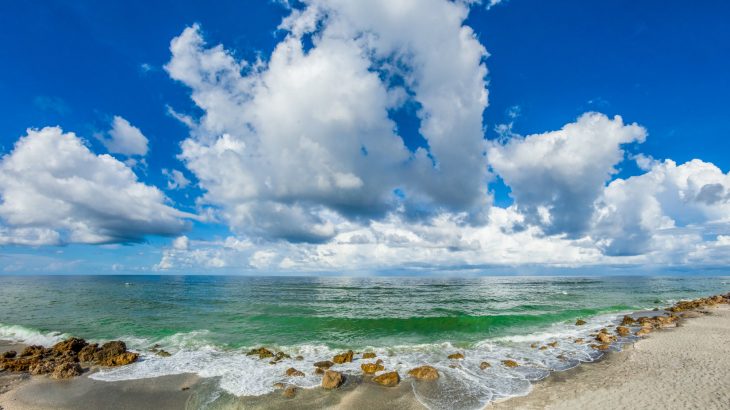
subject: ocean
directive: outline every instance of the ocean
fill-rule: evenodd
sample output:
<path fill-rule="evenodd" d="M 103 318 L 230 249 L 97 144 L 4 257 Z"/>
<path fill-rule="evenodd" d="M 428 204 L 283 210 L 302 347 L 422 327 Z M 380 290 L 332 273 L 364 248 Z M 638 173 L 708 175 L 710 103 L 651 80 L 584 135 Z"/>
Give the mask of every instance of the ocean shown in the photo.
<path fill-rule="evenodd" d="M 322 277 L 153 276 L 5 276 L 0 279 L 0 340 L 49 345 L 69 335 L 100 341 L 120 339 L 144 355 L 137 364 L 94 373 L 91 377 L 107 381 L 136 379 L 191 372 L 215 381 L 214 395 L 256 396 L 272 392 L 274 383 L 284 381 L 306 388 L 318 386 L 321 378 L 312 373 L 313 363 L 348 349 L 377 352 L 388 370 L 395 369 L 404 377 L 409 369 L 426 363 L 434 366 L 442 373 L 437 389 L 421 389 L 414 383 L 416 398 L 429 408 L 478 408 L 493 400 L 528 394 L 533 383 L 556 371 L 568 370 L 584 362 L 596 361 L 604 353 L 572 341 L 615 323 L 626 313 L 667 306 L 679 300 L 729 292 L 730 277 L 472 277 L 468 278 Z M 273 364 L 244 354 L 251 348 L 262 346 L 305 358 Z M 288 366 L 304 370 L 307 375 L 293 380 L 283 375 Z M 337 367 L 346 373 L 360 374 L 360 360 Z M 163 359 L 149 350 L 155 345 L 173 354 Z M 633 336 L 621 339 L 611 347 L 614 351 L 635 340 Z M 504 359 L 516 360 L 521 366 L 511 369 L 499 364 Z M 445 357 L 452 352 L 462 352 L 466 359 L 456 362 Z M 559 342 L 542 350 L 532 346 Z M 484 360 L 492 365 L 487 370 L 479 367 Z M 574 325 L 579 318 L 588 322 L 583 326 Z"/>

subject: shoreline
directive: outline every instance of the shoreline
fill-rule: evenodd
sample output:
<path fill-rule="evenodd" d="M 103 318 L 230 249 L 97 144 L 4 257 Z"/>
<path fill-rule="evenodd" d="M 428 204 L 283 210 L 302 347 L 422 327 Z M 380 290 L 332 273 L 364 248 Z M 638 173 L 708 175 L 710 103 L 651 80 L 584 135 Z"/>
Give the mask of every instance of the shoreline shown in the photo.
<path fill-rule="evenodd" d="M 730 401 L 730 347 L 723 346 L 730 337 L 730 305 L 715 305 L 684 311 L 677 326 L 652 332 L 650 336 L 623 346 L 620 352 L 608 352 L 600 359 L 565 371 L 553 372 L 545 379 L 532 383 L 531 392 L 525 396 L 511 398 L 487 404 L 486 409 L 571 409 L 600 406 L 630 408 L 684 408 L 690 405 L 705 408 L 725 408 Z M 416 383 L 406 379 L 395 388 L 384 388 L 368 381 L 369 376 L 349 376 L 346 383 L 338 389 L 329 392 L 319 388 L 297 389 L 294 398 L 283 397 L 281 389 L 263 396 L 239 397 L 226 393 L 213 394 L 215 379 L 204 379 L 192 374 L 184 374 L 143 379 L 109 382 L 91 379 L 92 371 L 70 380 L 57 381 L 45 376 L 33 376 L 2 371 L 0 375 L 0 410 L 96 408 L 198 408 L 215 394 L 215 403 L 225 408 L 291 409 L 332 408 L 364 409 L 377 408 L 419 409 L 426 408 L 416 397 L 414 390 Z M 11 349 L 9 345 L 0 345 L 0 352 Z"/>

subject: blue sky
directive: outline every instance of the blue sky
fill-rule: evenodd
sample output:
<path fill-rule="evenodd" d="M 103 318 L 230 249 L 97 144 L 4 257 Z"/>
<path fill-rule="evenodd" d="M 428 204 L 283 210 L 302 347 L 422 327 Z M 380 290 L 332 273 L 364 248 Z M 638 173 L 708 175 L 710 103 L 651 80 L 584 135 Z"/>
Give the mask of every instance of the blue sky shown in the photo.
<path fill-rule="evenodd" d="M 0 58 L 0 148 L 8 160 L 25 129 L 57 126 L 76 135 L 94 155 L 110 154 L 126 164 L 142 184 L 160 190 L 168 222 L 143 224 L 138 213 L 97 230 L 98 219 L 72 195 L 54 199 L 47 186 L 36 187 L 50 201 L 73 203 L 67 225 L 50 224 L 18 207 L 32 207 L 19 186 L 0 188 L 7 209 L 0 211 L 0 226 L 5 237 L 0 252 L 15 272 L 48 271 L 81 272 L 293 272 L 457 269 L 529 265 L 552 269 L 591 266 L 662 267 L 722 265 L 730 253 L 727 227 L 730 190 L 727 155 L 730 33 L 725 28 L 730 6 L 721 2 L 658 2 L 504 1 L 491 7 L 433 0 L 432 9 L 445 6 L 459 21 L 443 23 L 443 30 L 419 31 L 418 22 L 436 18 L 421 6 L 409 23 L 414 37 L 371 22 L 361 11 L 326 1 L 286 4 L 271 1 L 145 2 L 30 1 L 3 5 L 0 14 Z M 406 151 L 376 159 L 378 149 L 394 151 L 386 137 L 381 148 L 362 150 L 369 162 L 363 165 L 330 146 L 335 187 L 321 192 L 293 182 L 296 174 L 311 180 L 322 176 L 312 164 L 321 159 L 302 153 L 308 167 L 289 170 L 273 162 L 272 169 L 249 175 L 264 181 L 270 172 L 282 178 L 266 185 L 272 192 L 232 199 L 226 194 L 251 186 L 247 179 L 221 177 L 205 156 L 181 156 L 183 141 L 204 141 L 205 145 L 227 133 L 238 139 L 232 111 L 195 101 L 196 92 L 206 98 L 230 91 L 230 82 L 214 81 L 201 87 L 185 72 L 173 72 L 169 64 L 191 56 L 172 53 L 170 43 L 189 28 L 192 52 L 201 56 L 219 43 L 233 62 L 261 60 L 263 73 L 239 65 L 244 76 L 264 82 L 275 48 L 294 36 L 305 54 L 323 53 L 325 63 L 341 64 L 334 42 L 368 33 L 388 41 L 362 47 L 381 57 L 369 60 L 369 72 L 388 79 L 371 91 L 376 105 L 382 88 L 403 101 L 384 107 Z M 423 117 L 437 119 L 448 109 L 443 100 L 429 103 L 429 82 L 453 85 L 452 95 L 464 95 L 466 82 L 488 91 L 488 106 L 479 108 L 479 98 L 460 101 L 481 116 L 481 133 L 448 123 L 441 135 L 423 134 Z M 570 153 L 544 150 L 555 143 L 524 137 L 556 131 L 574 122 L 577 130 L 548 138 L 574 138 L 574 134 L 614 143 L 604 151 L 585 155 L 592 164 L 536 166 L 519 161 L 541 161 L 537 151 L 552 158 L 578 156 L 594 143 L 577 144 Z M 351 124 L 320 124 L 298 123 L 303 135 L 316 141 L 322 133 L 365 141 L 385 128 L 372 128 L 378 112 L 368 113 L 349 99 Z M 114 116 L 123 118 L 149 141 L 143 156 L 109 151 Z M 428 46 L 448 48 L 459 27 L 471 28 L 474 38 L 460 50 L 443 50 L 445 56 L 472 50 L 480 54 L 458 67 L 427 59 Z M 393 165 L 418 149 L 427 150 L 436 174 L 413 176 Z M 331 100 L 317 100 L 316 93 L 291 86 L 275 106 L 287 115 L 281 101 L 300 101 L 332 111 Z M 305 10 L 316 10 L 328 16 L 304 34 L 279 24 L 291 14 L 305 23 Z M 650 197 L 617 201 L 648 189 L 642 179 L 608 190 L 612 180 L 643 176 L 666 183 Z M 242 140 L 293 142 L 276 136 L 293 129 L 270 121 Z M 447 160 L 480 145 L 479 138 L 493 144 L 484 149 L 484 162 Z M 243 117 L 271 118 L 261 105 L 247 106 L 231 95 Z M 25 241 L 17 239 L 29 228 L 54 232 L 54 240 Z M 514 240 L 518 249 L 543 249 L 545 256 L 514 255 L 514 250 L 489 245 Z M 220 123 L 190 126 L 171 116 L 171 110 L 195 119 L 218 117 Z M 171 189 L 166 172 L 181 171 L 190 184 Z M 674 199 L 715 195 L 700 205 L 677 206 Z M 429 149 L 439 137 L 464 150 Z M 279 80 L 302 75 L 293 64 L 283 67 Z M 345 17 L 355 20 L 354 34 L 336 26 Z M 603 112 L 605 120 L 579 121 L 585 112 Z M 406 193 L 404 198 L 386 197 L 393 188 Z M 614 115 L 622 116 L 621 129 L 613 130 Z M 246 98 L 257 99 L 260 91 L 246 91 Z M 703 163 L 675 169 L 696 158 Z M 437 71 L 449 79 L 425 78 Z M 128 225 L 110 235 L 110 226 Z M 323 84 L 336 90 L 349 84 Z M 404 248 L 414 254 L 396 258 Z M 456 194 L 448 186 L 466 186 Z M 74 231 L 81 220 L 84 235 Z M 643 131 L 627 129 L 635 122 Z M 351 193 L 351 182 L 362 192 Z M 358 263 L 342 266 L 351 257 Z M 195 37 L 206 43 L 196 48 Z M 471 125 L 474 116 L 460 120 Z"/>

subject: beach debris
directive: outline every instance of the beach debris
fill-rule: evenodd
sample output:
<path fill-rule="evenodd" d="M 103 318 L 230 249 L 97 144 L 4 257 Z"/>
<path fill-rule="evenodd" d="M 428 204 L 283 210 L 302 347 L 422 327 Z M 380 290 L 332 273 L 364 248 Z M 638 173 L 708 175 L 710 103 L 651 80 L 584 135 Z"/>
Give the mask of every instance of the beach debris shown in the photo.
<path fill-rule="evenodd" d="M 251 350 L 245 355 L 250 356 L 259 356 L 260 359 L 271 358 L 269 357 L 274 357 L 274 353 L 264 347 L 260 347 L 260 348 Z"/>
<path fill-rule="evenodd" d="M 630 335 L 630 330 L 628 327 L 622 326 L 618 326 L 616 329 L 616 333 L 620 336 L 625 337 L 629 335 Z"/>
<path fill-rule="evenodd" d="M 334 389 L 339 387 L 343 384 L 345 380 L 345 376 L 341 373 L 336 371 L 330 370 L 326 370 L 323 376 L 321 386 L 326 389 Z"/>
<path fill-rule="evenodd" d="M 377 360 L 376 362 L 372 363 L 365 363 L 361 364 L 361 368 L 364 374 L 373 374 L 379 371 L 380 371 L 384 370 L 384 366 L 382 364 L 382 360 Z"/>
<path fill-rule="evenodd" d="M 334 365 L 335 364 L 331 361 L 318 361 L 313 364 L 315 368 L 328 369 Z"/>
<path fill-rule="evenodd" d="M 354 352 L 351 350 L 346 351 L 348 352 L 341 353 L 334 356 L 332 360 L 335 364 L 340 364 L 352 362 L 354 356 Z"/>
<path fill-rule="evenodd" d="M 290 399 L 295 397 L 297 392 L 297 388 L 294 386 L 287 386 L 282 393 L 282 396 Z"/>
<path fill-rule="evenodd" d="M 9 359 L 14 358 L 17 356 L 17 352 L 12 350 L 4 352 L 1 354 L 0 355 L 0 359 Z"/>
<path fill-rule="evenodd" d="M 480 369 L 483 370 L 488 369 L 486 368 L 491 368 L 491 364 L 488 362 L 484 361 L 480 363 Z"/>
<path fill-rule="evenodd" d="M 362 358 L 364 359 L 368 359 L 375 358 L 377 357 L 376 353 L 372 352 L 366 352 L 362 354 Z"/>
<path fill-rule="evenodd" d="M 415 379 L 428 381 L 435 380 L 439 378 L 439 374 L 436 368 L 428 365 L 423 365 L 410 370 L 407 374 Z"/>
<path fill-rule="evenodd" d="M 509 359 L 505 360 L 502 360 L 502 363 L 505 367 L 512 368 L 518 367 L 519 365 L 516 361 Z"/>
<path fill-rule="evenodd" d="M 51 377 L 55 379 L 67 379 L 72 378 L 78 376 L 82 374 L 82 368 L 78 363 L 74 362 L 66 362 L 56 365 L 52 372 Z"/>
<path fill-rule="evenodd" d="M 397 371 L 390 371 L 392 372 L 387 372 L 377 376 L 371 380 L 376 383 L 386 387 L 394 387 L 398 385 L 400 381 L 400 377 Z"/>
<path fill-rule="evenodd" d="M 460 360 L 465 358 L 464 354 L 460 353 L 455 353 L 448 355 L 448 359 L 456 360 Z"/>
<path fill-rule="evenodd" d="M 586 324 L 587 322 L 581 319 L 578 319 L 575 323 L 576 326 L 581 326 Z"/>
<path fill-rule="evenodd" d="M 292 367 L 286 370 L 286 375 L 292 377 L 303 377 L 306 375 L 302 372 Z"/>

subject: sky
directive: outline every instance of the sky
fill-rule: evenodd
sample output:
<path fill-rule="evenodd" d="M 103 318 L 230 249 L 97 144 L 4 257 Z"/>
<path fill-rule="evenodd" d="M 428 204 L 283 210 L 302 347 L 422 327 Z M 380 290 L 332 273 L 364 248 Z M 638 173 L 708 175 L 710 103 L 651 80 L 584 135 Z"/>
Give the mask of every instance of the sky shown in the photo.
<path fill-rule="evenodd" d="M 302 274 L 600 274 L 706 272 L 726 274 L 730 258 L 730 129 L 729 110 L 730 34 L 726 27 L 730 6 L 724 2 L 464 0 L 155 1 L 34 0 L 0 3 L 0 270 L 5 273 Z"/>

